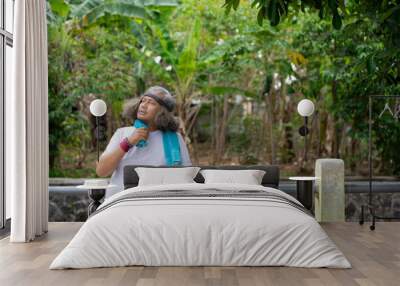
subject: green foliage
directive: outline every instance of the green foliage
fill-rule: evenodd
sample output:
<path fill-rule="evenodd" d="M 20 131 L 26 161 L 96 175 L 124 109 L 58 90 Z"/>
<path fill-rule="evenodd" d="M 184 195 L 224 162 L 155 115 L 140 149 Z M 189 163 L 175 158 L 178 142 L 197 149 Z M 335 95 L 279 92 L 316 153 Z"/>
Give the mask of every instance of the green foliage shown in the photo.
<path fill-rule="evenodd" d="M 188 37 L 185 45 L 178 59 L 176 67 L 176 72 L 178 80 L 184 85 L 185 90 L 188 88 L 195 75 L 196 71 L 197 59 L 197 55 L 200 39 L 200 30 L 201 28 L 199 19 L 195 19 L 193 25 L 192 29 Z"/>
<path fill-rule="evenodd" d="M 70 10 L 70 8 L 68 4 L 63 0 L 49 0 L 51 11 L 60 16 L 61 17 L 66 17 L 68 14 Z"/>
<path fill-rule="evenodd" d="M 55 164 L 55 160 L 59 155 L 59 142 L 61 142 L 65 139 L 67 135 L 63 127 L 63 122 L 72 114 L 72 109 L 76 102 L 76 97 L 70 95 L 67 85 L 70 80 L 71 69 L 75 62 L 79 60 L 79 53 L 75 50 L 76 45 L 75 41 L 69 36 L 63 26 L 56 27 L 54 26 L 48 26 L 48 47 L 49 53 L 48 60 L 49 64 L 48 68 L 49 80 L 49 97 L 48 101 L 49 109 L 49 147 L 50 165 L 52 168 Z"/>
<path fill-rule="evenodd" d="M 190 106 L 193 100 L 202 100 L 202 105 L 196 125 L 197 136 L 212 142 L 214 126 L 209 115 L 222 112 L 224 95 L 232 99 L 237 95 L 253 102 L 254 113 L 245 117 L 229 110 L 226 144 L 228 153 L 239 158 L 242 163 L 255 163 L 262 158 L 270 158 L 263 153 L 270 152 L 271 140 L 276 140 L 276 153 L 280 161 L 299 153 L 295 135 L 293 150 L 285 150 L 283 144 L 287 132 L 292 136 L 301 122 L 299 117 L 293 108 L 299 100 L 305 97 L 314 100 L 317 106 L 320 145 L 327 145 L 333 136 L 333 129 L 339 130 L 343 147 L 348 138 L 359 144 L 360 150 L 348 156 L 362 160 L 367 136 L 367 107 L 369 94 L 400 94 L 400 27 L 400 11 L 398 1 L 349 1 L 323 0 L 317 1 L 267 0 L 251 1 L 225 0 L 225 10 L 218 1 L 200 0 L 164 1 L 149 1 L 49 0 L 47 14 L 49 22 L 49 103 L 50 149 L 53 171 L 60 175 L 61 167 L 56 164 L 61 155 L 68 166 L 76 164 L 82 157 L 83 152 L 91 152 L 91 128 L 86 115 L 89 99 L 96 97 L 105 99 L 109 108 L 108 122 L 112 129 L 122 124 L 121 112 L 124 100 L 142 93 L 148 85 L 162 84 L 178 95 L 178 100 Z M 398 126 L 385 121 L 390 126 L 381 133 L 374 133 L 377 158 L 388 161 L 387 170 L 400 170 L 400 159 L 397 155 Z M 269 109 L 275 120 L 271 130 L 266 131 L 265 124 L 271 119 L 263 113 Z M 322 155 L 329 155 L 322 147 Z M 217 107 L 209 104 L 218 101 Z"/>
<path fill-rule="evenodd" d="M 176 7 L 179 3 L 175 0 L 147 0 L 137 1 L 115 0 L 82 0 L 72 1 L 58 0 L 48 0 L 49 6 L 49 12 L 64 19 L 71 18 L 77 18 L 85 25 L 93 24 L 95 22 L 105 16 L 115 15 L 124 17 L 144 19 L 153 17 L 154 13 L 158 13 L 162 9 L 166 9 Z"/>
<path fill-rule="evenodd" d="M 240 120 L 239 127 L 239 132 L 230 132 L 230 151 L 239 155 L 239 160 L 241 164 L 248 165 L 257 164 L 261 148 L 260 143 L 264 140 L 261 137 L 262 122 L 260 118 L 253 116 L 247 116 Z"/>
<path fill-rule="evenodd" d="M 260 26 L 262 25 L 264 19 L 268 19 L 272 26 L 277 26 L 281 21 L 284 18 L 290 14 L 294 14 L 302 11 L 306 11 L 306 9 L 317 10 L 321 19 L 327 16 L 326 15 L 325 11 L 329 11 L 329 15 L 332 16 L 332 24 L 335 29 L 340 29 L 342 25 L 342 19 L 346 12 L 345 1 L 343 0 L 291 0 L 252 0 L 252 7 L 256 7 L 258 9 L 257 16 L 257 21 Z M 228 15 L 231 9 L 237 10 L 239 6 L 240 0 L 225 0 L 224 6 Z"/>
<path fill-rule="evenodd" d="M 395 113 L 396 107 L 400 109 L 399 100 L 382 100 L 374 99 L 373 102 L 374 109 L 373 110 L 373 115 L 374 121 L 372 127 L 373 150 L 376 153 L 374 158 L 380 158 L 374 161 L 375 168 L 380 165 L 381 171 L 389 175 L 396 174 L 400 174 L 400 152 L 398 152 L 400 133 L 399 119 L 396 119 L 388 113 L 379 118 L 379 115 L 384 108 L 385 104 L 389 103 L 390 107 Z"/>
<path fill-rule="evenodd" d="M 69 9 L 62 10 L 65 6 L 63 1 L 50 1 L 47 13 L 50 20 L 48 28 L 49 72 L 49 138 L 50 166 L 52 170 L 58 166 L 57 160 L 61 154 L 62 146 L 75 161 L 75 166 L 91 148 L 90 144 L 91 134 L 88 124 L 88 119 L 83 114 L 88 107 L 84 105 L 85 96 L 92 94 L 98 97 L 103 97 L 109 104 L 110 110 L 118 116 L 113 117 L 118 121 L 121 113 L 123 99 L 132 96 L 135 92 L 134 66 L 136 62 L 138 51 L 134 35 L 128 32 L 130 28 L 129 21 L 119 17 L 113 19 L 119 25 L 113 25 L 109 28 L 95 25 L 82 29 L 72 20 L 66 20 Z M 79 4 L 71 4 L 72 8 Z M 102 22 L 104 17 L 97 21 Z"/>
<path fill-rule="evenodd" d="M 208 86 L 203 88 L 203 90 L 208 93 L 210 93 L 216 95 L 221 95 L 236 94 L 243 95 L 250 98 L 256 98 L 257 96 L 258 95 L 249 91 L 243 90 L 239 88 L 226 86 Z"/>
<path fill-rule="evenodd" d="M 73 7 L 73 9 L 71 13 L 71 17 L 80 19 L 84 25 L 88 25 L 92 24 L 101 18 L 107 15 L 115 15 L 143 19 L 150 16 L 149 11 L 142 5 L 134 2 L 116 1 L 92 0 L 86 0 L 81 4 Z"/>

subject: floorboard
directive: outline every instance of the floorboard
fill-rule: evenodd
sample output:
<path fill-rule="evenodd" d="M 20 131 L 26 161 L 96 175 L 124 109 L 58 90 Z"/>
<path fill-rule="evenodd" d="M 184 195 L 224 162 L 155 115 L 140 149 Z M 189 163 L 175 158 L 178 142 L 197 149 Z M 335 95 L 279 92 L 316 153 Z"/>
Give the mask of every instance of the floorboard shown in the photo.
<path fill-rule="evenodd" d="M 225 285 L 230 286 L 298 285 L 344 285 L 348 286 L 365 285 L 387 286 L 400 285 L 400 222 L 379 222 L 375 231 L 370 231 L 368 224 L 361 226 L 356 223 L 325 223 L 321 225 L 330 237 L 343 252 L 352 264 L 353 269 L 317 269 L 286 267 L 139 267 L 128 267 L 73 270 L 49 270 L 48 267 L 57 254 L 62 250 L 82 225 L 82 223 L 49 223 L 49 233 L 31 243 L 9 243 L 9 238 L 0 239 L 0 285 L 7 286 L 27 285 L 31 286 L 38 285 L 65 286 L 80 285 L 125 285 L 148 286 L 178 286 L 182 285 L 205 286 Z"/>

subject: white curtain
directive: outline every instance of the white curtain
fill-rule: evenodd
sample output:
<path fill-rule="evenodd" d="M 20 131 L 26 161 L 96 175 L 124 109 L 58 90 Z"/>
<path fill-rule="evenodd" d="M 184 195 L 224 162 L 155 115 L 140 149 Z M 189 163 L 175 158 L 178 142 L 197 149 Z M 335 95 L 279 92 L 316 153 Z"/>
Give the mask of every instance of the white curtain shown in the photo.
<path fill-rule="evenodd" d="M 48 228 L 48 105 L 48 90 L 46 4 L 46 0 L 19 0 L 15 2 L 14 35 L 14 57 L 15 63 L 13 77 L 14 91 L 6 106 L 10 107 L 6 113 L 6 165 L 9 170 L 6 178 L 7 186 L 11 188 L 11 231 L 10 242 L 26 242 L 30 241 L 46 232 Z"/>

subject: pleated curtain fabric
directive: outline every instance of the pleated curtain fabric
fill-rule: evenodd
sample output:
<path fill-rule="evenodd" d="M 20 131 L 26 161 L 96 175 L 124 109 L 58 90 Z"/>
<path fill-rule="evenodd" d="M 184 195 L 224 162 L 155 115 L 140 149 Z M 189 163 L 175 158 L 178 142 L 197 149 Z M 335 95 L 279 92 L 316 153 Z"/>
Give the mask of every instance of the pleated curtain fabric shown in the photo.
<path fill-rule="evenodd" d="M 46 0 L 19 0 L 15 3 L 14 34 L 14 57 L 15 61 L 13 82 L 14 86 L 14 92 L 9 100 L 11 109 L 9 118 L 6 117 L 6 128 L 9 127 L 10 137 L 7 141 L 6 150 L 8 154 L 6 161 L 7 167 L 11 168 L 8 187 L 11 187 L 11 229 L 10 242 L 28 242 L 48 231 L 48 171 L 49 167 L 48 140 L 48 73 L 47 40 Z"/>

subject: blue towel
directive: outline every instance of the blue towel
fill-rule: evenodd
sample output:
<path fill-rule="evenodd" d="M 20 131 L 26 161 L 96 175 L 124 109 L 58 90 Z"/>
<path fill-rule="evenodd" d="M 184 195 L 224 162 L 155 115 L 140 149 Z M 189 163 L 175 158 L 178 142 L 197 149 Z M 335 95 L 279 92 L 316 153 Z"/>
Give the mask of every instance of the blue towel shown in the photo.
<path fill-rule="evenodd" d="M 176 132 L 169 131 L 165 131 L 164 133 L 163 131 L 163 141 L 166 164 L 169 166 L 181 165 L 181 161 L 180 146 L 178 138 Z"/>
<path fill-rule="evenodd" d="M 136 119 L 134 123 L 134 127 L 137 128 L 148 128 L 148 125 L 143 121 L 139 119 Z M 146 140 L 142 140 L 144 139 L 141 140 L 135 145 L 140 148 L 147 146 L 147 144 Z"/>
<path fill-rule="evenodd" d="M 162 132 L 163 140 L 163 144 L 166 164 L 169 166 L 180 165 L 182 164 L 180 150 L 180 146 L 178 137 L 176 132 L 168 131 L 164 131 L 166 132 Z M 148 128 L 148 125 L 143 121 L 137 118 L 134 123 L 134 128 Z M 140 140 L 136 145 L 137 147 L 142 148 L 148 145 L 147 144 L 146 140 Z"/>

